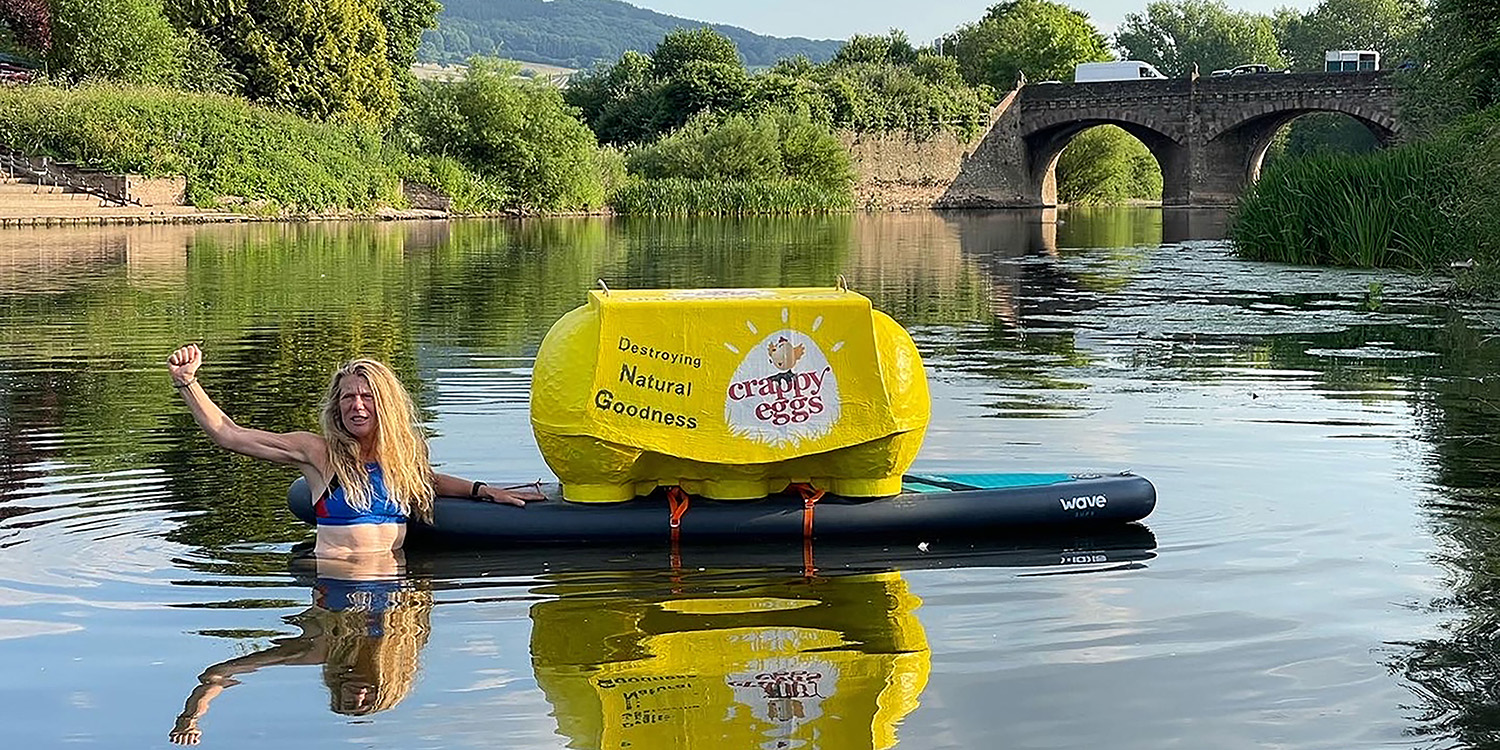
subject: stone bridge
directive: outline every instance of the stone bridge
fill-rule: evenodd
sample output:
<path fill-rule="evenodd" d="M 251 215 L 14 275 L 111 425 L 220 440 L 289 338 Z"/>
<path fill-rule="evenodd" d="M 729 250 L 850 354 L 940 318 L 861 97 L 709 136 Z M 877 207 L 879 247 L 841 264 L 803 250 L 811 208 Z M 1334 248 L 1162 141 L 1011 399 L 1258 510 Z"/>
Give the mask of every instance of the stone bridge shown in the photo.
<path fill-rule="evenodd" d="M 1296 117 L 1313 112 L 1342 112 L 1367 126 L 1383 146 L 1401 137 L 1395 76 L 1388 72 L 1359 73 L 1264 74 L 1222 77 L 1017 86 L 992 112 L 990 128 L 964 156 L 957 177 L 936 202 L 937 207 L 981 207 L 1056 206 L 1055 166 L 1063 149 L 1079 132 L 1098 125 L 1116 125 L 1139 139 L 1157 159 L 1163 176 L 1163 204 L 1167 206 L 1208 206 L 1233 204 L 1245 186 L 1258 178 L 1262 160 L 1276 132 Z"/>

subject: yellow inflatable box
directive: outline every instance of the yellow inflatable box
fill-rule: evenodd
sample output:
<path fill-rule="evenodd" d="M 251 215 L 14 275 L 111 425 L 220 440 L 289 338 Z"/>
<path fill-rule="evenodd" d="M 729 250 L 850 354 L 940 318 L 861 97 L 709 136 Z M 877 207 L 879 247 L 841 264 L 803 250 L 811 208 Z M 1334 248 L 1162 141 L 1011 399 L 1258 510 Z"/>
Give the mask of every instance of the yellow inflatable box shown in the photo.
<path fill-rule="evenodd" d="M 928 388 L 920 357 L 908 333 L 860 294 L 840 288 L 591 291 L 586 304 L 562 316 L 545 337 L 536 356 L 530 418 L 542 455 L 561 481 L 566 499 L 583 502 L 619 502 L 661 486 L 679 485 L 692 494 L 718 499 L 756 499 L 800 481 L 844 496 L 885 496 L 899 493 L 901 476 L 916 457 L 931 415 Z"/>

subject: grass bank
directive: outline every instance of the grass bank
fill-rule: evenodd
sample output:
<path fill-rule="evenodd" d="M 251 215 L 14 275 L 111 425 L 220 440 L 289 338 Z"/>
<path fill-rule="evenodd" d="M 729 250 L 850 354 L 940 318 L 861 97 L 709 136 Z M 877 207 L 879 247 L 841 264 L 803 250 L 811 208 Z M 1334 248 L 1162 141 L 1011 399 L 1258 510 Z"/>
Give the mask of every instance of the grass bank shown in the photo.
<path fill-rule="evenodd" d="M 101 170 L 157 176 L 183 174 L 187 179 L 187 200 L 196 206 L 213 208 L 242 203 L 266 213 L 359 210 L 401 203 L 399 172 L 406 160 L 404 155 L 387 147 L 379 130 L 356 124 L 316 122 L 234 98 L 159 88 L 100 84 L 65 88 L 41 85 L 0 87 L 0 144 L 34 154 L 45 154 Z"/>

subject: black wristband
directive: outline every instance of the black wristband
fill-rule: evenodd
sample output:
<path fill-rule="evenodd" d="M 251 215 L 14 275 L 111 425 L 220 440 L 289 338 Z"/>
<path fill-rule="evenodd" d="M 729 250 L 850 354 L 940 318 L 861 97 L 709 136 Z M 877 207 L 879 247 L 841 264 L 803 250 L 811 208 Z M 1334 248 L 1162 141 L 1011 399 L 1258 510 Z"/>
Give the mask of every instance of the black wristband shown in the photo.
<path fill-rule="evenodd" d="M 487 486 L 485 482 L 481 481 L 475 481 L 472 486 L 470 498 L 479 498 L 479 491 L 481 487 Z"/>

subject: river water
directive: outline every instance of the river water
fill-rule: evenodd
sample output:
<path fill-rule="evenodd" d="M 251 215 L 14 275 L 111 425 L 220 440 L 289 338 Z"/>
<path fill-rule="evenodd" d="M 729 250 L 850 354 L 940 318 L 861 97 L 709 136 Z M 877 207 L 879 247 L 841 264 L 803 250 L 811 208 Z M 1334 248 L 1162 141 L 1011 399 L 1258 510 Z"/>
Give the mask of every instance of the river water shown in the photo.
<path fill-rule="evenodd" d="M 197 702 L 202 747 L 381 747 L 1148 748 L 1494 747 L 1500 741 L 1497 447 L 1499 310 L 1446 298 L 1445 278 L 1240 262 L 1221 239 L 1223 216 L 1151 209 L 1077 209 L 1054 218 L 1022 213 L 913 213 L 756 220 L 620 220 L 82 228 L 0 232 L 0 701 L 7 747 L 163 747 L 185 702 Z M 242 424 L 277 430 L 309 428 L 328 372 L 355 354 L 389 360 L 417 394 L 441 470 L 482 479 L 522 481 L 549 475 L 528 427 L 530 361 L 548 327 L 601 278 L 614 287 L 831 286 L 839 275 L 910 330 L 928 366 L 934 416 L 916 469 L 935 471 L 1135 471 L 1156 483 L 1160 504 L 1143 524 L 1103 534 L 1017 534 L 978 544 L 813 546 L 817 571 L 806 570 L 800 549 L 685 549 L 678 567 L 661 548 L 415 552 L 400 590 L 323 590 L 292 559 L 310 533 L 284 510 L 289 471 L 229 455 L 207 444 L 178 400 L 159 363 L 180 342 L 203 342 L 207 390 Z"/>

